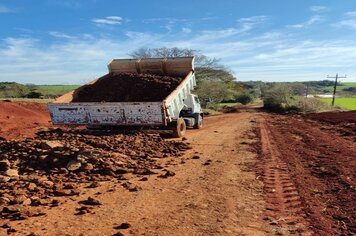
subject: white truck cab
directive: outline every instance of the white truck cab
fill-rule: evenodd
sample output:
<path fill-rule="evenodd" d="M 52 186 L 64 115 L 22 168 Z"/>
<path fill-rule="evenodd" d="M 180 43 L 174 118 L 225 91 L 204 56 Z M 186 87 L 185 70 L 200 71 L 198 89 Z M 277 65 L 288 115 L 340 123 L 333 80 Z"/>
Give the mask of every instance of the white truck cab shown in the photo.
<path fill-rule="evenodd" d="M 188 94 L 186 98 L 184 100 L 184 106 L 181 111 L 180 115 L 184 120 L 186 124 L 186 126 L 191 126 L 199 130 L 202 126 L 203 114 L 198 96 L 193 94 Z"/>

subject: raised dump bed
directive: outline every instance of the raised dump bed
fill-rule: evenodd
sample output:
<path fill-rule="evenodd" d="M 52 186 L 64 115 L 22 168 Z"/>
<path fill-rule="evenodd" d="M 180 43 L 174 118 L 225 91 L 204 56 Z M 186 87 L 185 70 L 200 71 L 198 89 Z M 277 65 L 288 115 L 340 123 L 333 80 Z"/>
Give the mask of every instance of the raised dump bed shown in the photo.
<path fill-rule="evenodd" d="M 87 125 L 90 126 L 148 126 L 173 127 L 174 130 L 178 127 L 175 137 L 184 134 L 186 125 L 198 128 L 202 125 L 202 113 L 198 98 L 194 95 L 190 93 L 196 84 L 193 65 L 194 57 L 182 57 L 178 58 L 170 58 L 128 59 L 114 59 L 108 65 L 109 73 L 83 86 L 60 97 L 54 102 L 48 105 L 53 124 Z"/>

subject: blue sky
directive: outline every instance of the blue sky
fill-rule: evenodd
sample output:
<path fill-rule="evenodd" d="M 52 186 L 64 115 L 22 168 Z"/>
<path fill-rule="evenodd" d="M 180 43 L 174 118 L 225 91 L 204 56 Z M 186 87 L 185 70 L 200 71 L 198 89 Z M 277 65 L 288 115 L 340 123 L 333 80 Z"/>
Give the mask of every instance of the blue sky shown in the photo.
<path fill-rule="evenodd" d="M 130 52 L 141 47 L 176 47 L 196 49 L 208 56 L 219 58 L 221 63 L 232 71 L 238 80 L 288 81 L 319 80 L 325 79 L 326 75 L 347 74 L 348 78 L 342 81 L 356 81 L 356 0 L 222 0 L 218 1 L 208 0 L 126 0 L 6 0 L 0 0 L 0 81 L 14 81 L 22 83 L 51 84 L 82 84 L 108 72 L 105 64 L 113 58 L 127 58 Z"/>

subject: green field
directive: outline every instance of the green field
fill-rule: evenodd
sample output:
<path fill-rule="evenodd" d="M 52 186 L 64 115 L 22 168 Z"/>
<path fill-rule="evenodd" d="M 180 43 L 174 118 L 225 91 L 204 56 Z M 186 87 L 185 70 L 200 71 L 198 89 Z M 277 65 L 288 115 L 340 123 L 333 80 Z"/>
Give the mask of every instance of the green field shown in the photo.
<path fill-rule="evenodd" d="M 335 101 L 335 106 L 337 106 L 345 109 L 352 110 L 356 110 L 356 97 L 346 97 L 344 98 L 336 98 Z M 332 99 L 333 98 L 322 98 L 323 101 L 327 102 L 327 104 L 331 105 Z"/>
<path fill-rule="evenodd" d="M 0 101 L 7 100 L 13 101 L 16 102 L 28 102 L 45 103 L 49 103 L 54 101 L 56 99 L 43 99 L 27 98 L 0 98 Z"/>
<path fill-rule="evenodd" d="M 44 95 L 49 95 L 47 94 L 54 95 L 62 95 L 66 93 L 79 87 L 81 85 L 36 85 L 36 90 Z"/>
<path fill-rule="evenodd" d="M 356 82 L 342 82 L 340 86 L 337 86 L 337 91 L 342 91 L 344 89 L 352 87 L 356 87 Z M 331 93 L 333 90 L 334 89 L 333 86 L 325 86 L 327 87 L 323 87 L 323 90 L 329 91 Z"/>
<path fill-rule="evenodd" d="M 14 82 L 0 82 L 0 98 L 54 98 L 62 95 L 66 93 L 79 87 L 79 85 L 43 85 L 25 84 L 21 84 Z"/>

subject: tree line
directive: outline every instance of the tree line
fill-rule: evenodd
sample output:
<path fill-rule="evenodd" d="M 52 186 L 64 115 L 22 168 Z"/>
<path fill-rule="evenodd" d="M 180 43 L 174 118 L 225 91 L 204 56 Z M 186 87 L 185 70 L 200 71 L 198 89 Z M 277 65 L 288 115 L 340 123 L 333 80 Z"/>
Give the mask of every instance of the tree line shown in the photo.
<path fill-rule="evenodd" d="M 209 57 L 196 50 L 174 47 L 172 48 L 163 47 L 159 48 L 141 48 L 134 51 L 129 54 L 132 58 L 147 58 L 162 57 L 160 58 L 178 57 L 195 56 L 195 74 L 197 81 L 197 88 L 195 92 L 205 106 L 208 103 L 215 104 L 223 102 L 234 102 L 239 101 L 243 103 L 247 103 L 252 101 L 255 98 L 256 94 L 252 92 L 241 83 L 237 82 L 235 77 L 230 70 L 222 65 L 219 59 Z"/>

